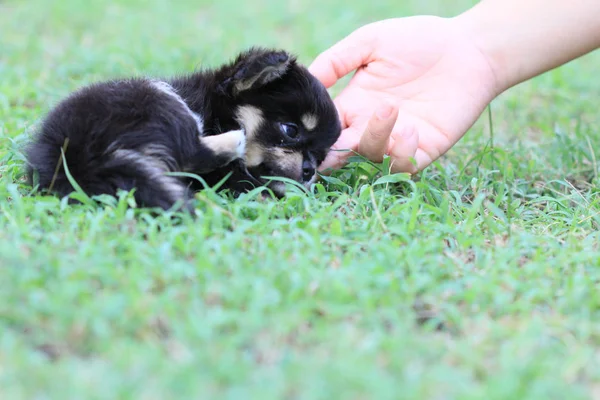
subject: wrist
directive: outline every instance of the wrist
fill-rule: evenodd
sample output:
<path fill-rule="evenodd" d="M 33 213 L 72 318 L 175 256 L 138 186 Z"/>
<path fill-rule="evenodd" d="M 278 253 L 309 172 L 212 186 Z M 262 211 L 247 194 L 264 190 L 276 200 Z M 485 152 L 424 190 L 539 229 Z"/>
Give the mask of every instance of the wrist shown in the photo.
<path fill-rule="evenodd" d="M 451 18 L 466 40 L 470 41 L 475 48 L 480 54 L 484 61 L 489 67 L 493 81 L 491 84 L 493 95 L 497 96 L 514 85 L 509 77 L 511 76 L 511 68 L 515 65 L 506 62 L 507 58 L 498 39 L 491 28 L 486 22 L 478 6 L 476 6 L 459 15 Z"/>
<path fill-rule="evenodd" d="M 483 0 L 462 14 L 454 18 L 456 24 L 473 43 L 488 63 L 496 80 L 496 94 L 499 94 L 513 86 L 564 64 L 600 47 L 600 2 L 596 0 L 579 0 L 574 4 L 560 0 Z"/>

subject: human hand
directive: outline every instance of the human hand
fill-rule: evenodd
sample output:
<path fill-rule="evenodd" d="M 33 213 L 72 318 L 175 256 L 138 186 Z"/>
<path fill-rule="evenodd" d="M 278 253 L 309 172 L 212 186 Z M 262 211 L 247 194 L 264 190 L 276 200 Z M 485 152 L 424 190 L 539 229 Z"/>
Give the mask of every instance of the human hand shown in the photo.
<path fill-rule="evenodd" d="M 362 27 L 317 57 L 309 69 L 327 88 L 352 71 L 358 71 L 335 100 L 344 129 L 340 138 L 321 166 L 320 170 L 342 167 L 354 151 L 375 162 L 381 162 L 385 153 L 391 157 L 393 172 L 416 172 L 423 169 L 450 149 L 474 123 L 492 99 L 500 93 L 489 61 L 465 30 L 453 19 L 425 16 L 419 16 L 381 21 Z"/>

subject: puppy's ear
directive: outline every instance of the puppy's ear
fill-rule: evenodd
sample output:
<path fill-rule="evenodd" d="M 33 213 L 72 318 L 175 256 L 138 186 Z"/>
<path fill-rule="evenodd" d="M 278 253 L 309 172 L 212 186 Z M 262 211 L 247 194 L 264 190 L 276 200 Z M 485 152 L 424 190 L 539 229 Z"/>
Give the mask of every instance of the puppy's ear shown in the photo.
<path fill-rule="evenodd" d="M 294 60 L 292 56 L 284 51 L 252 49 L 240 55 L 229 71 L 228 77 L 223 81 L 221 85 L 224 90 L 234 95 L 237 95 L 242 92 L 258 88 L 276 80 L 285 74 L 289 66 Z"/>

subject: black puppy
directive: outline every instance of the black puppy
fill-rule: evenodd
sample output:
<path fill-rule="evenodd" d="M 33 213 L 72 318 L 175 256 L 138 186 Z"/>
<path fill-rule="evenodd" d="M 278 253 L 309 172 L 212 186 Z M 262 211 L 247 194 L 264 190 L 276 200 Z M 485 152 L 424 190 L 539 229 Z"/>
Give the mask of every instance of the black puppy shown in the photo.
<path fill-rule="evenodd" d="M 75 182 L 90 196 L 104 194 L 115 195 L 119 189 L 127 191 L 135 189 L 134 196 L 138 205 L 168 209 L 178 204 L 191 208 L 189 201 L 202 186 L 194 179 L 169 175 L 170 172 L 186 172 L 201 176 L 211 186 L 231 173 L 223 188 L 239 193 L 257 186 L 268 185 L 277 196 L 284 196 L 285 183 L 266 180 L 267 176 L 287 177 L 308 186 L 315 181 L 317 167 L 324 159 L 328 150 L 340 135 L 341 127 L 335 107 L 325 87 L 287 52 L 253 48 L 239 55 L 235 61 L 218 69 L 201 71 L 186 76 L 162 80 L 134 78 L 93 84 L 74 93 L 51 111 L 26 151 L 29 180 L 37 173 L 39 187 L 65 196 L 74 190 L 63 167 L 64 161 Z M 61 148 L 66 156 L 62 160 Z"/>

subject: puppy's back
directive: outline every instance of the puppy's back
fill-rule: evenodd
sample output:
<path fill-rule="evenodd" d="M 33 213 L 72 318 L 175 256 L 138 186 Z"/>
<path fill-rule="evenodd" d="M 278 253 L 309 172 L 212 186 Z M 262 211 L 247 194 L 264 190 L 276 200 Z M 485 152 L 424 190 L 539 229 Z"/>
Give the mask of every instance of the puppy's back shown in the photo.
<path fill-rule="evenodd" d="M 196 122 L 183 110 L 179 101 L 156 86 L 153 81 L 142 79 L 131 79 L 96 84 L 80 89 L 59 104 L 48 114 L 35 138 L 26 150 L 29 178 L 33 183 L 33 174 L 37 172 L 39 188 L 51 190 L 61 196 L 67 195 L 74 190 L 61 164 L 61 148 L 65 150 L 65 162 L 74 180 L 90 196 L 106 193 L 114 194 L 120 189 L 124 190 L 139 189 L 136 197 L 140 199 L 154 199 L 150 205 L 166 208 L 173 204 L 174 198 L 182 195 L 182 185 L 174 178 L 164 175 L 166 164 L 144 154 L 144 146 L 150 143 L 165 150 L 165 160 L 175 165 L 180 155 L 169 152 L 174 148 L 173 141 L 181 141 L 178 135 L 197 128 Z M 160 193 L 167 190 L 171 193 Z"/>

